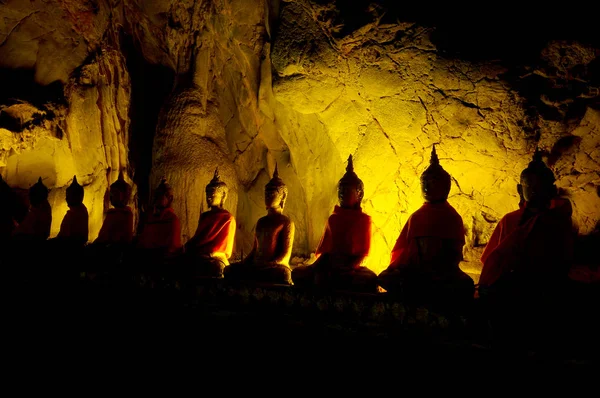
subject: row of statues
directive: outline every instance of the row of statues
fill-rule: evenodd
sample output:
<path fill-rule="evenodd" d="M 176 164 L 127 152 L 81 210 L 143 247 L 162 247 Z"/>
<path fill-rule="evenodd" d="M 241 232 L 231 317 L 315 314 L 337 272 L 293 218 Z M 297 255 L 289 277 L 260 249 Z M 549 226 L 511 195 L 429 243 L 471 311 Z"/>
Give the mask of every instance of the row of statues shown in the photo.
<path fill-rule="evenodd" d="M 465 231 L 462 217 L 447 201 L 451 185 L 451 176 L 441 166 L 434 145 L 429 165 L 420 178 L 424 204 L 410 216 L 403 228 L 392 251 L 389 265 L 379 276 L 364 265 L 371 248 L 372 220 L 361 208 L 365 185 L 354 171 L 351 154 L 344 175 L 338 182 L 338 202 L 328 220 L 312 264 L 290 267 L 295 228 L 290 218 L 283 214 L 288 191 L 276 168 L 272 178 L 265 187 L 265 203 L 267 214 L 256 222 L 253 250 L 241 261 L 230 264 L 236 228 L 236 219 L 224 206 L 229 190 L 217 171 L 206 188 L 206 198 L 209 210 L 201 214 L 196 232 L 186 244 L 182 246 L 180 221 L 172 209 L 173 191 L 164 178 L 155 191 L 152 210 L 142 218 L 138 236 L 133 236 L 133 214 L 129 206 L 131 188 L 122 175 L 110 186 L 110 201 L 113 207 L 107 213 L 98 237 L 90 246 L 95 247 L 133 246 L 149 260 L 176 263 L 194 270 L 195 276 L 224 278 L 235 281 L 249 281 L 365 292 L 386 291 L 416 298 L 433 297 L 443 300 L 470 300 L 475 294 L 474 280 L 459 268 L 465 241 Z M 522 174 L 517 188 L 522 200 L 519 209 L 504 216 L 498 224 L 482 256 L 483 268 L 479 283 L 481 291 L 492 294 L 504 288 L 513 289 L 515 283 L 557 283 L 566 277 L 571 262 L 573 246 L 570 201 L 557 196 L 554 174 L 544 163 L 538 150 Z M 51 218 L 48 190 L 40 180 L 29 189 L 30 209 L 24 220 L 12 229 L 11 237 L 44 240 L 49 237 Z M 79 246 L 84 246 L 88 238 L 88 213 L 83 201 L 83 189 L 75 177 L 65 193 L 69 208 L 55 240 Z"/>

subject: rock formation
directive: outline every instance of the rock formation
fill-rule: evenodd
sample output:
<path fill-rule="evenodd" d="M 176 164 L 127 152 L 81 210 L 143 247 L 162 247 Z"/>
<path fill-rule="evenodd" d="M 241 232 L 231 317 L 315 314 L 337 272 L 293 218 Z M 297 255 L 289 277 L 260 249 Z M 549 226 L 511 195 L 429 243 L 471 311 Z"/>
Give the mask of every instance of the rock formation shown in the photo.
<path fill-rule="evenodd" d="M 175 189 L 174 208 L 182 220 L 184 241 L 193 235 L 200 212 L 206 209 L 203 190 L 217 165 L 231 192 L 226 206 L 238 219 L 237 255 L 250 250 L 253 225 L 264 212 L 262 192 L 276 163 L 290 190 L 286 210 L 296 225 L 295 254 L 307 258 L 315 248 L 328 215 L 336 202 L 335 185 L 352 153 L 356 170 L 365 183 L 364 211 L 372 216 L 375 227 L 370 267 L 377 272 L 386 267 L 392 247 L 407 216 L 421 205 L 418 176 L 427 165 L 431 145 L 436 143 L 440 159 L 454 179 L 449 201 L 462 215 L 468 233 L 465 257 L 472 272 L 477 272 L 478 256 L 501 215 L 518 207 L 517 178 L 538 145 L 557 174 L 559 188 L 573 200 L 575 221 L 581 234 L 591 233 L 600 221 L 600 45 L 555 36 L 529 58 L 510 63 L 490 57 L 476 58 L 449 53 L 437 26 L 409 19 L 413 15 L 383 1 L 346 3 L 303 0 L 272 1 L 262 0 L 64 0 L 57 2 L 34 1 L 3 1 L 0 6 L 0 82 L 6 89 L 0 97 L 0 172 L 12 187 L 27 188 L 41 175 L 50 189 L 55 216 L 54 235 L 65 209 L 62 190 L 74 173 L 85 187 L 86 205 L 90 212 L 90 240 L 96 236 L 106 207 L 105 190 L 123 167 L 142 193 L 135 203 L 143 207 L 160 177 L 166 176 Z M 151 80 L 144 91 L 160 111 L 131 113 L 136 104 L 135 78 L 157 64 L 174 78 L 162 95 Z M 131 154 L 146 150 L 147 167 Z M 143 60 L 142 68 L 130 69 L 133 55 Z M 140 117 L 153 122 L 136 129 Z"/>

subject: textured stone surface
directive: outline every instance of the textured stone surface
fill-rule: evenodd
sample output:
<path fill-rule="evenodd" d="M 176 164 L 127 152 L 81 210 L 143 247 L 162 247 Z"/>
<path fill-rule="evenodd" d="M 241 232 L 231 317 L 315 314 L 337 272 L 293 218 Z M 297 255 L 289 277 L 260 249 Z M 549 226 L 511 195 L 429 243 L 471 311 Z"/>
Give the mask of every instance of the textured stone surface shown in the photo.
<path fill-rule="evenodd" d="M 156 131 L 143 132 L 154 138 L 150 184 L 153 188 L 164 174 L 175 188 L 175 208 L 183 223 L 184 241 L 194 233 L 199 213 L 205 209 L 204 189 L 217 165 L 231 190 L 227 208 L 235 213 L 239 225 L 234 256 L 250 251 L 254 224 L 264 213 L 263 190 L 276 164 L 291 193 L 285 210 L 296 224 L 294 254 L 299 262 L 315 250 L 327 218 L 336 202 L 336 183 L 343 174 L 348 155 L 353 153 L 356 171 L 365 183 L 364 210 L 374 218 L 373 255 L 368 265 L 377 272 L 386 267 L 391 249 L 407 217 L 421 205 L 418 176 L 426 168 L 431 147 L 436 142 L 443 167 L 454 177 L 450 200 L 462 216 L 467 230 L 464 269 L 473 274 L 479 271 L 478 257 L 500 217 L 518 206 L 516 184 L 535 147 L 540 146 L 557 175 L 563 194 L 573 199 L 575 220 L 580 233 L 589 234 L 600 220 L 600 180 L 599 49 L 579 42 L 551 41 L 540 51 L 535 63 L 513 66 L 494 61 L 468 61 L 438 49 L 434 28 L 416 23 L 393 21 L 381 6 L 365 7 L 360 16 L 344 20 L 343 9 L 352 8 L 344 2 L 236 0 L 193 1 L 125 0 L 118 1 L 64 0 L 57 3 L 38 0 L 29 2 L 5 1 L 0 4 L 0 67 L 33 69 L 37 84 L 61 83 L 66 100 L 42 104 L 24 100 L 2 102 L 0 138 L 0 170 L 12 185 L 27 188 L 43 168 L 46 183 L 52 188 L 67 185 L 75 169 L 86 187 L 86 197 L 98 221 L 106 186 L 115 176 L 106 177 L 106 168 L 128 166 L 129 82 L 119 50 L 120 39 L 126 36 L 148 64 L 161 64 L 176 75 L 174 88 L 168 99 L 156 98 L 163 104 Z M 61 201 L 53 198 L 58 223 L 65 209 Z"/>
<path fill-rule="evenodd" d="M 73 75 L 65 88 L 66 105 L 48 104 L 40 109 L 28 103 L 17 103 L 13 105 L 0 105 L 0 112 L 7 112 L 22 121 L 20 131 L 13 131 L 0 127 L 0 164 L 5 179 L 13 187 L 27 189 L 41 176 L 44 183 L 50 190 L 50 203 L 53 209 L 52 236 L 57 234 L 67 208 L 65 200 L 65 190 L 75 174 L 85 190 L 84 202 L 90 215 L 90 240 L 95 239 L 101 226 L 104 212 L 109 206 L 106 194 L 108 186 L 117 179 L 119 168 L 128 169 L 128 141 L 129 123 L 128 116 L 130 89 L 129 79 L 121 53 L 111 50 L 105 50 L 97 58 L 82 66 L 77 74 Z"/>
<path fill-rule="evenodd" d="M 58 80 L 64 84 L 68 82 L 70 73 L 83 64 L 89 53 L 98 47 L 109 22 L 109 9 L 93 0 L 64 0 L 58 1 L 36 0 L 31 1 L 10 0 L 0 3 L 0 67 L 35 69 L 35 81 L 41 84 L 48 84 Z"/>
<path fill-rule="evenodd" d="M 599 149 L 598 96 L 589 96 L 580 101 L 578 96 L 589 94 L 574 91 L 569 85 L 576 70 L 582 90 L 591 88 L 588 66 L 598 55 L 598 50 L 575 43 L 551 43 L 541 54 L 540 70 L 530 72 L 545 79 L 546 88 L 528 98 L 522 95 L 525 76 L 511 79 L 509 70 L 497 63 L 476 63 L 441 57 L 431 39 L 432 29 L 412 24 L 379 24 L 377 19 L 344 36 L 339 36 L 326 8 L 314 2 L 300 0 L 285 2 L 280 17 L 280 30 L 271 53 L 275 74 L 272 86 L 274 100 L 282 109 L 275 114 L 296 114 L 282 118 L 281 124 L 294 125 L 295 129 L 280 129 L 295 159 L 301 159 L 294 164 L 306 186 L 318 177 L 316 191 L 329 193 L 349 152 L 354 155 L 356 172 L 365 182 L 364 210 L 372 216 L 375 224 L 374 251 L 369 266 L 378 272 L 383 268 L 400 229 L 409 215 L 421 205 L 418 177 L 427 165 L 432 144 L 437 143 L 442 166 L 454 177 L 449 202 L 462 214 L 467 233 L 465 270 L 476 273 L 480 266 L 477 260 L 496 223 L 504 214 L 517 208 L 518 200 L 516 189 L 519 173 L 526 165 L 536 145 L 549 154 L 547 160 L 555 169 L 559 185 L 574 202 L 574 218 L 582 234 L 591 232 L 600 218 L 600 199 L 595 192 L 600 181 Z M 312 177 L 303 178 L 300 163 L 317 164 L 324 155 L 339 164 L 338 168 L 328 166 L 324 175 L 311 172 Z M 308 214 L 317 231 L 324 222 L 324 215 Z M 554 110 L 565 117 L 550 121 L 542 106 Z M 583 112 L 575 116 L 568 109 L 576 101 Z M 539 109 L 532 118 L 528 109 L 532 105 Z M 310 149 L 298 142 L 313 141 Z M 564 86 L 572 91 L 557 93 Z"/>

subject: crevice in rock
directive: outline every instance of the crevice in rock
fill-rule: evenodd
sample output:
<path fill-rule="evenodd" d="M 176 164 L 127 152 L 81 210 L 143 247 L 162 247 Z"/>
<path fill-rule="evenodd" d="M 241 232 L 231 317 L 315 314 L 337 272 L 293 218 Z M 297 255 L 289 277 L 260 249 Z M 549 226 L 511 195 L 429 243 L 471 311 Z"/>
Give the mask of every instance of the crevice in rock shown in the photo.
<path fill-rule="evenodd" d="M 123 35 L 121 39 L 121 47 L 131 79 L 130 133 L 129 152 L 129 161 L 135 171 L 132 177 L 138 189 L 138 208 L 146 208 L 152 188 L 149 184 L 149 178 L 152 166 L 152 153 L 153 143 L 160 111 L 163 104 L 172 91 L 175 78 L 174 72 L 166 67 L 159 65 L 154 65 L 147 62 L 130 37 Z"/>

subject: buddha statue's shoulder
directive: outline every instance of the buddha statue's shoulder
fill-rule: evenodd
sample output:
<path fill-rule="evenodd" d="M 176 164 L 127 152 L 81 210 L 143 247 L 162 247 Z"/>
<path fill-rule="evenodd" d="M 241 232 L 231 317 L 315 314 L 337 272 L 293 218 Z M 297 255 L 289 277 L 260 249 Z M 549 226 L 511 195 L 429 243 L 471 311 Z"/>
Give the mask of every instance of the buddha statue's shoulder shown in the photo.
<path fill-rule="evenodd" d="M 178 220 L 178 217 L 175 212 L 173 208 L 166 208 L 161 215 L 161 218 L 164 220 L 168 220 L 173 221 Z"/>
<path fill-rule="evenodd" d="M 289 224 L 293 224 L 293 223 L 289 217 L 283 214 L 279 213 L 280 214 L 268 214 L 260 218 L 257 222 L 257 227 L 259 227 L 263 225 L 271 225 L 276 224 L 280 225 Z"/>
<path fill-rule="evenodd" d="M 228 210 L 220 208 L 220 209 L 213 210 L 209 210 L 202 213 L 201 212 L 200 218 L 201 220 L 214 218 L 215 219 L 222 219 L 227 220 L 234 219 L 234 216 Z"/>
<path fill-rule="evenodd" d="M 506 214 L 502 217 L 501 222 L 510 222 L 514 221 L 518 222 L 518 221 L 521 217 L 524 211 L 524 209 L 517 209 Z"/>

